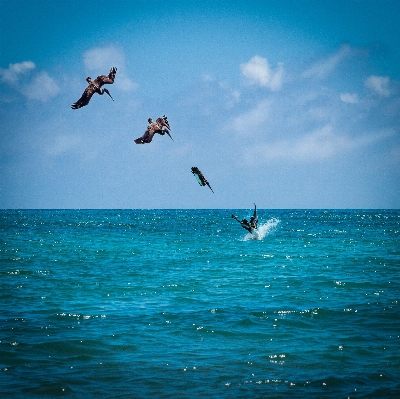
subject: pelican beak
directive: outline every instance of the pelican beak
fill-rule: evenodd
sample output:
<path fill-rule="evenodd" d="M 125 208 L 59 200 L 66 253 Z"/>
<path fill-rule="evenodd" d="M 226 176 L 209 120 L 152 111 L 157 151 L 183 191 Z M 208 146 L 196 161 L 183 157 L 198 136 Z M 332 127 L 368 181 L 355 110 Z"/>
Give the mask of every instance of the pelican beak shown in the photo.
<path fill-rule="evenodd" d="M 104 88 L 104 92 L 106 92 L 110 97 L 113 101 L 114 101 L 114 100 L 109 91 L 107 90 L 109 89 Z"/>

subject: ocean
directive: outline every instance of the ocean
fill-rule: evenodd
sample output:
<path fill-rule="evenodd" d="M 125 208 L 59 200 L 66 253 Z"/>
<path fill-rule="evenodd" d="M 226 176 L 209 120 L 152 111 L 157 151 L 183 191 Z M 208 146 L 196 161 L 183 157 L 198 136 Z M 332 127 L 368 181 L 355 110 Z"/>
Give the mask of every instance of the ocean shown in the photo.
<path fill-rule="evenodd" d="M 259 231 L 257 236 L 248 233 L 230 216 L 249 217 L 253 210 L 0 210 L 0 397 L 25 398 L 332 398 L 400 398 L 400 210 L 258 210 Z"/>

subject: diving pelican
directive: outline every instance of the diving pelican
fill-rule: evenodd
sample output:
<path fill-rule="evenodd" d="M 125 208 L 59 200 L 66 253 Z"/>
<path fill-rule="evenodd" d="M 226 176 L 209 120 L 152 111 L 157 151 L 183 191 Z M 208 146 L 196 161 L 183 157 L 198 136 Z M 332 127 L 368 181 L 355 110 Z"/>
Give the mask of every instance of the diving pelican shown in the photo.
<path fill-rule="evenodd" d="M 166 114 L 162 117 L 158 117 L 155 123 L 150 117 L 148 120 L 149 125 L 146 130 L 143 136 L 133 141 L 137 144 L 141 144 L 150 143 L 156 133 L 163 135 L 166 133 L 173 140 L 169 130 L 171 130 Z"/>
<path fill-rule="evenodd" d="M 111 98 L 114 102 L 113 97 L 112 97 L 107 88 L 99 89 L 105 84 L 113 84 L 116 74 L 117 68 L 113 67 L 108 75 L 101 75 L 97 77 L 94 81 L 89 77 L 86 78 L 86 80 L 89 84 L 78 101 L 71 105 L 71 109 L 77 109 L 87 105 L 94 93 L 98 93 L 99 95 L 103 95 L 105 91 Z"/>
<path fill-rule="evenodd" d="M 214 192 L 206 178 L 205 178 L 203 174 L 198 168 L 199 167 L 192 167 L 191 170 L 193 174 L 201 187 L 207 185 L 211 190 L 214 194 Z"/>

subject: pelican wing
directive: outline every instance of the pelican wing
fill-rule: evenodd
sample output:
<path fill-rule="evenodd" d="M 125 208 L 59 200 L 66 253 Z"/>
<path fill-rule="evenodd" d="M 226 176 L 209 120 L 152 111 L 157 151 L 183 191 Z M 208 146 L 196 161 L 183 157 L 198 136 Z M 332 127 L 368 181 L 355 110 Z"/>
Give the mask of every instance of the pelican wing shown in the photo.
<path fill-rule="evenodd" d="M 155 133 L 159 133 L 162 130 L 160 130 L 158 125 L 154 123 L 151 123 L 148 127 L 143 136 L 135 140 L 134 140 L 136 144 L 141 144 L 150 143 L 152 140 L 155 134 Z"/>
<path fill-rule="evenodd" d="M 200 170 L 196 167 L 192 167 L 191 170 L 199 184 L 199 185 L 204 186 L 206 185 L 204 176 Z"/>
<path fill-rule="evenodd" d="M 80 99 L 73 104 L 71 106 L 72 109 L 77 109 L 87 105 L 90 101 L 91 97 L 92 97 L 96 90 L 96 87 L 93 85 L 89 85 L 85 90 L 82 95 Z"/>
<path fill-rule="evenodd" d="M 104 84 L 113 84 L 114 82 L 117 69 L 117 68 L 114 67 L 110 69 L 110 73 L 107 75 L 101 75 L 96 78 L 95 81 L 99 88 Z"/>
<path fill-rule="evenodd" d="M 150 129 L 146 130 L 143 136 L 136 139 L 133 141 L 137 144 L 141 144 L 150 143 L 152 140 L 154 136 L 155 132 L 154 130 L 148 130 Z"/>

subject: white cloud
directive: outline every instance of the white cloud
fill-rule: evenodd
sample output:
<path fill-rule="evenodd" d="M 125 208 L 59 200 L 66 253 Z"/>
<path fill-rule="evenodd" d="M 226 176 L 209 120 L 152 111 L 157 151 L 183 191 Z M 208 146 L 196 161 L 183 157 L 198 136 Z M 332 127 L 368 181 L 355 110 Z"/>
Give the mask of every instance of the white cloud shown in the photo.
<path fill-rule="evenodd" d="M 232 89 L 228 83 L 222 81 L 218 83 L 219 88 L 222 89 L 223 95 L 225 102 L 225 107 L 229 109 L 230 108 L 231 108 L 240 101 L 240 98 L 241 94 L 238 90 Z"/>
<path fill-rule="evenodd" d="M 269 100 L 264 100 L 259 102 L 255 108 L 234 118 L 232 125 L 230 128 L 241 134 L 251 134 L 262 129 L 266 130 L 266 123 L 270 115 L 271 101 Z"/>
<path fill-rule="evenodd" d="M 278 63 L 278 66 L 274 69 L 270 68 L 269 64 L 267 59 L 256 55 L 257 56 L 252 57 L 249 62 L 241 64 L 240 67 L 243 75 L 248 79 L 250 84 L 255 84 L 264 87 L 268 88 L 273 91 L 281 89 L 284 71 L 282 63 Z"/>
<path fill-rule="evenodd" d="M 28 73 L 36 68 L 36 65 L 31 61 L 25 61 L 21 63 L 10 64 L 8 69 L 0 69 L 0 72 L 2 80 L 21 93 L 29 99 L 44 101 L 46 101 L 58 94 L 60 90 L 55 80 L 49 76 L 47 72 L 44 71 L 31 74 Z"/>
<path fill-rule="evenodd" d="M 334 133 L 331 125 L 327 125 L 322 128 L 314 131 L 296 140 L 290 140 L 288 139 L 251 147 L 246 151 L 245 158 L 249 163 L 262 161 L 267 162 L 281 161 L 304 162 L 310 162 L 326 160 L 342 154 L 350 152 L 358 148 L 365 147 L 387 138 L 393 136 L 394 131 L 384 131 L 373 134 L 356 137 L 352 137 L 345 135 L 341 135 Z"/>
<path fill-rule="evenodd" d="M 106 47 L 97 47 L 86 51 L 83 56 L 84 64 L 88 71 L 93 71 L 106 69 L 108 71 L 112 67 L 125 62 L 124 58 L 124 54 L 119 50 L 112 46 Z"/>
<path fill-rule="evenodd" d="M 210 74 L 203 74 L 201 77 L 202 81 L 205 82 L 210 82 L 214 81 L 214 79 L 212 75 Z"/>
<path fill-rule="evenodd" d="M 3 81 L 9 83 L 9 84 L 13 84 L 17 83 L 17 82 L 21 76 L 25 74 L 29 71 L 35 69 L 35 65 L 33 62 L 29 61 L 25 61 L 21 63 L 9 64 L 9 69 L 4 69 L 0 68 L 0 74 Z"/>
<path fill-rule="evenodd" d="M 305 78 L 313 78 L 322 79 L 329 75 L 341 62 L 352 54 L 352 50 L 349 45 L 342 45 L 340 49 L 333 54 L 328 57 L 324 59 L 319 61 L 303 72 L 302 76 Z"/>
<path fill-rule="evenodd" d="M 346 103 L 355 104 L 359 102 L 359 99 L 357 94 L 343 93 L 341 93 L 340 96 L 341 101 L 345 102 Z"/>
<path fill-rule="evenodd" d="M 138 84 L 134 82 L 122 72 L 121 72 L 115 82 L 116 87 L 121 90 L 124 91 L 132 91 L 137 89 L 138 88 Z"/>
<path fill-rule="evenodd" d="M 40 100 L 44 102 L 57 95 L 60 90 L 58 86 L 54 80 L 46 72 L 42 72 L 35 76 L 33 80 L 22 89 L 23 94 L 30 99 Z"/>
<path fill-rule="evenodd" d="M 125 56 L 122 50 L 113 46 L 108 46 L 106 47 L 99 47 L 93 48 L 85 52 L 83 56 L 84 64 L 88 71 L 98 74 L 108 74 L 110 69 L 115 66 L 117 69 L 117 73 L 114 85 L 123 91 L 128 91 L 135 90 L 138 86 L 138 84 L 134 82 L 126 75 Z M 91 77 L 94 79 L 97 75 Z"/>
<path fill-rule="evenodd" d="M 364 83 L 366 87 L 379 95 L 386 97 L 388 97 L 390 94 L 389 86 L 390 78 L 381 76 L 372 75 L 366 79 Z"/>

